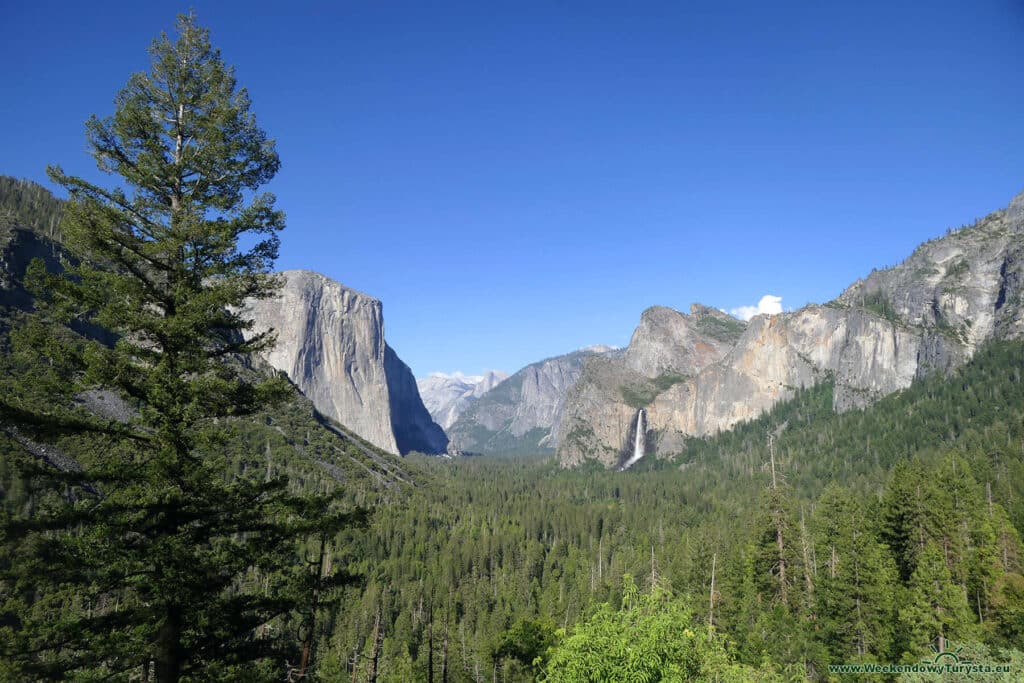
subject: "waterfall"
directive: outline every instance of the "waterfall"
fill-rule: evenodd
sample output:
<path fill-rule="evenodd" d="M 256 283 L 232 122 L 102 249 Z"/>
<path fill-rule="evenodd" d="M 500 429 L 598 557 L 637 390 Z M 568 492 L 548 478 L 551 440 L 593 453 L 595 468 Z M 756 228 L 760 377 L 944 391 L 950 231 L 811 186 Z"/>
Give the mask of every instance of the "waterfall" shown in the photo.
<path fill-rule="evenodd" d="M 631 458 L 632 462 L 639 460 L 644 455 L 645 437 L 644 410 L 638 410 L 633 458 Z"/>
<path fill-rule="evenodd" d="M 621 466 L 620 471 L 626 470 L 644 456 L 645 448 L 645 413 L 644 409 L 639 409 L 637 416 L 633 455 Z"/>

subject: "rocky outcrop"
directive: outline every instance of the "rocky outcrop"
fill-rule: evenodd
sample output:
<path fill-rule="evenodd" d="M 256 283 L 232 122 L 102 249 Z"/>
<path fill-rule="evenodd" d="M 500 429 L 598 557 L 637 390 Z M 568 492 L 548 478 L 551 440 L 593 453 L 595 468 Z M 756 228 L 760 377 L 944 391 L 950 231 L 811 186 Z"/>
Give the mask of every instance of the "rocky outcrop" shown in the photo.
<path fill-rule="evenodd" d="M 302 270 L 281 272 L 282 288 L 275 298 L 248 301 L 246 311 L 255 323 L 250 335 L 273 328 L 277 339 L 276 345 L 261 355 L 272 367 L 285 372 L 321 413 L 337 421 L 376 446 L 388 451 L 403 454 L 414 450 L 429 453 L 445 453 L 447 440 L 442 431 L 431 419 L 419 396 L 412 372 L 385 343 L 381 301 L 348 288 L 318 273 Z"/>
<path fill-rule="evenodd" d="M 779 401 L 791 398 L 797 389 L 830 379 L 835 383 L 834 400 L 837 411 L 862 406 L 909 385 L 924 367 L 946 371 L 966 358 L 958 343 L 950 343 L 940 335 L 922 333 L 862 311 L 811 305 L 794 313 L 755 317 L 735 347 L 722 359 L 691 380 L 673 387 L 656 397 L 648 407 L 648 426 L 656 432 L 655 451 L 669 454 L 682 446 L 682 436 L 711 434 L 757 416 Z"/>
<path fill-rule="evenodd" d="M 834 409 L 841 411 L 864 406 L 930 372 L 947 372 L 966 361 L 979 346 L 990 339 L 1024 337 L 1024 193 L 1006 208 L 974 224 L 922 245 L 900 266 L 875 272 L 848 288 L 836 301 L 773 316 L 756 316 L 736 335 L 738 321 L 708 317 L 709 308 L 693 308 L 690 319 L 699 311 L 725 331 L 709 349 L 692 331 L 697 326 L 683 314 L 665 309 L 646 310 L 622 359 L 591 359 L 584 365 L 582 377 L 568 398 L 558 446 L 560 461 L 568 467 L 593 458 L 610 467 L 622 463 L 632 445 L 637 411 L 644 407 L 648 449 L 665 456 L 679 450 L 686 437 L 711 434 L 757 416 L 777 402 L 792 397 L 797 389 L 825 381 L 834 382 Z"/>
<path fill-rule="evenodd" d="M 909 258 L 897 267 L 872 272 L 868 277 L 853 284 L 837 299 L 836 304 L 846 307 L 862 307 L 909 326 L 931 328 L 957 340 L 971 353 L 982 343 L 994 337 L 1008 338 L 1022 335 L 1022 280 L 1024 276 L 1024 197 L 1024 193 L 1016 197 L 1007 209 L 991 214 L 972 226 L 959 229 L 919 246 Z"/>
<path fill-rule="evenodd" d="M 655 398 L 678 385 L 688 383 L 705 368 L 724 357 L 744 333 L 746 324 L 715 309 L 695 303 L 689 315 L 661 306 L 652 307 L 645 310 L 625 352 L 619 355 L 590 358 L 583 367 L 580 378 L 567 397 L 564 418 L 556 435 L 560 459 L 564 464 L 575 465 L 588 458 L 597 458 L 608 466 L 620 465 L 626 456 L 627 440 L 631 441 L 638 410 L 649 406 Z M 649 409 L 646 426 L 651 429 Z"/>
<path fill-rule="evenodd" d="M 624 368 L 635 375 L 653 379 L 668 375 L 689 376 L 722 357 L 743 332 L 745 324 L 718 310 L 694 303 L 689 316 L 667 307 L 655 306 L 644 311 L 622 359 Z"/>
<path fill-rule="evenodd" d="M 447 451 L 448 439 L 443 429 L 434 422 L 421 399 L 415 378 L 410 368 L 401 360 L 390 346 L 385 345 L 384 367 L 390 403 L 391 425 L 399 454 L 415 451 L 431 454 L 443 454 Z"/>
<path fill-rule="evenodd" d="M 506 373 L 498 371 L 489 371 L 483 375 L 467 376 L 457 373 L 450 375 L 442 373 L 435 373 L 425 378 L 417 380 L 417 384 L 421 398 L 434 421 L 446 430 L 452 426 L 458 417 L 469 405 L 492 389 L 503 380 L 509 378 Z"/>
<path fill-rule="evenodd" d="M 461 451 L 489 453 L 543 452 L 554 450 L 555 436 L 561 423 L 567 393 L 575 385 L 586 358 L 621 353 L 608 347 L 592 347 L 530 364 L 499 383 L 468 406 L 447 431 L 454 446 Z"/>

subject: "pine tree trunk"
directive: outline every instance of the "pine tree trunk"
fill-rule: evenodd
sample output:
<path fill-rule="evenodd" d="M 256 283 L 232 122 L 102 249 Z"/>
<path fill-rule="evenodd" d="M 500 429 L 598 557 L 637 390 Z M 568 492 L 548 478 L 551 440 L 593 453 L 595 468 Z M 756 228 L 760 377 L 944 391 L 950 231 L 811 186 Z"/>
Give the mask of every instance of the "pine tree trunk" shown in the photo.
<path fill-rule="evenodd" d="M 177 683 L 181 676 L 181 659 L 179 651 L 179 646 L 181 634 L 181 620 L 180 609 L 175 604 L 167 608 L 166 617 L 157 634 L 155 662 L 155 675 L 157 683 Z"/>
<path fill-rule="evenodd" d="M 433 630 L 432 605 L 429 614 L 428 637 L 428 675 L 427 679 L 428 683 L 433 683 L 434 679 L 434 666 L 433 657 L 434 653 Z"/>
<path fill-rule="evenodd" d="M 806 602 L 809 608 L 813 605 L 814 586 L 813 579 L 811 572 L 810 542 L 806 528 L 803 509 L 801 509 L 800 530 L 803 559 L 804 565 L 803 569 L 807 594 Z"/>
<path fill-rule="evenodd" d="M 382 638 L 381 619 L 381 608 L 379 604 L 378 605 L 374 623 L 373 640 L 373 645 L 371 653 L 371 657 L 370 668 L 367 679 L 368 683 L 376 683 L 379 657 Z"/>
<path fill-rule="evenodd" d="M 784 551 L 784 545 L 782 532 L 781 521 L 776 524 L 776 536 L 778 551 L 778 563 L 780 590 L 780 598 L 783 605 L 788 607 L 787 583 L 786 574 L 786 563 Z"/>
<path fill-rule="evenodd" d="M 442 656 L 442 683 L 448 683 L 448 650 L 449 646 L 448 627 L 448 623 L 446 618 Z"/>
<path fill-rule="evenodd" d="M 785 551 L 783 537 L 783 517 L 784 513 L 781 503 L 777 498 L 777 485 L 774 454 L 773 436 L 769 435 L 769 443 L 772 485 L 771 485 L 774 496 L 773 504 L 775 505 L 773 512 L 776 531 L 776 538 L 778 553 L 778 563 L 780 594 L 780 598 L 783 605 L 788 607 Z"/>
<path fill-rule="evenodd" d="M 316 563 L 315 569 L 317 577 L 310 601 L 310 615 L 307 621 L 298 676 L 305 679 L 307 670 L 311 662 L 316 626 L 316 613 L 318 608 L 319 594 L 319 586 L 324 576 L 325 559 L 327 555 L 327 539 L 321 535 L 319 557 Z"/>
<path fill-rule="evenodd" d="M 711 577 L 709 596 L 709 617 L 708 621 L 709 627 L 709 638 L 713 637 L 714 621 L 714 604 L 715 582 L 716 563 L 717 559 L 717 553 L 713 554 Z"/>

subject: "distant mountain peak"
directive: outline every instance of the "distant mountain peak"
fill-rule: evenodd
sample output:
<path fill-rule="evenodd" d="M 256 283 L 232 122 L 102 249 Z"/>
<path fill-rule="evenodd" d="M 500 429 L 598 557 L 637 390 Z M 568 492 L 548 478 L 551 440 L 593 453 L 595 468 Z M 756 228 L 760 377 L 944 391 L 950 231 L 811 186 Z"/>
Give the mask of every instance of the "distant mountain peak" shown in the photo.
<path fill-rule="evenodd" d="M 553 449 L 562 417 L 567 394 L 579 378 L 582 366 L 588 359 L 614 356 L 621 351 L 611 346 L 596 345 L 558 356 L 546 358 L 527 365 L 470 404 L 447 430 L 454 446 L 463 451 L 490 453 L 535 453 Z"/>
<path fill-rule="evenodd" d="M 434 420 L 443 428 L 447 430 L 471 403 L 485 394 L 510 376 L 499 370 L 490 370 L 481 375 L 466 375 L 459 370 L 452 373 L 435 372 L 417 381 L 419 392 L 428 411 Z"/>
<path fill-rule="evenodd" d="M 500 370 L 488 370 L 480 375 L 469 375 L 457 370 L 451 373 L 447 373 L 439 371 L 431 372 L 424 378 L 420 378 L 416 381 L 421 382 L 431 378 L 446 380 L 471 384 L 477 384 L 492 376 L 499 376 L 503 378 L 509 375 Z"/>

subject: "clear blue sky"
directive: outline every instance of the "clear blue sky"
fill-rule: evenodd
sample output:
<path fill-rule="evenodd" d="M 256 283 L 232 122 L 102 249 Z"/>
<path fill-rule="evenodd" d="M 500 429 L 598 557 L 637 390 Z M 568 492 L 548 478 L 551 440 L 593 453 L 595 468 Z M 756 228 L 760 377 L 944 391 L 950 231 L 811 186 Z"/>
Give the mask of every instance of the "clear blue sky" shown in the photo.
<path fill-rule="evenodd" d="M 283 168 L 271 186 L 289 219 L 279 265 L 315 269 L 383 300 L 388 340 L 420 377 L 432 371 L 514 370 L 535 360 L 594 343 L 625 345 L 644 307 L 658 303 L 685 310 L 695 300 L 725 309 L 754 304 L 765 294 L 780 296 L 785 309 L 830 299 L 860 275 L 903 259 L 917 243 L 1004 206 L 1024 185 L 1024 4 L 1020 0 L 729 2 L 296 2 L 194 2 L 192 6 L 252 97 L 258 121 L 277 141 Z M 45 164 L 96 177 L 84 145 L 83 123 L 90 113 L 110 114 L 114 96 L 131 72 L 147 68 L 146 46 L 189 5 L 148 2 L 11 2 L 3 8 L 0 172 L 45 182 Z"/>

